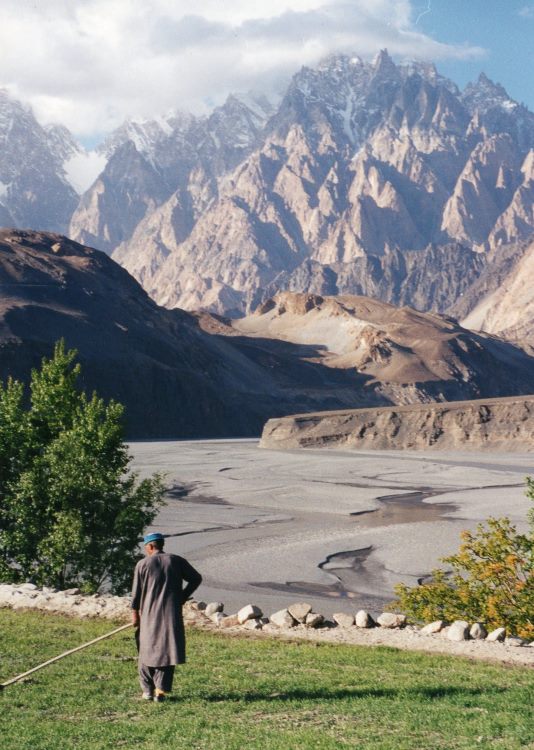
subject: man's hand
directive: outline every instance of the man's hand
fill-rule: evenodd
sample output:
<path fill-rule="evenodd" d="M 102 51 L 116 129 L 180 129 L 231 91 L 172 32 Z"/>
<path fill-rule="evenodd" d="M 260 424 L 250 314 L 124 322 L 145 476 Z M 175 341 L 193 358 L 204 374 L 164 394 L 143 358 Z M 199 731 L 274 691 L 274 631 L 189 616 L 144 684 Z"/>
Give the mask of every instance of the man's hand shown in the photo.
<path fill-rule="evenodd" d="M 139 611 L 135 610 L 132 610 L 132 623 L 135 628 L 141 627 L 140 626 L 140 618 Z"/>

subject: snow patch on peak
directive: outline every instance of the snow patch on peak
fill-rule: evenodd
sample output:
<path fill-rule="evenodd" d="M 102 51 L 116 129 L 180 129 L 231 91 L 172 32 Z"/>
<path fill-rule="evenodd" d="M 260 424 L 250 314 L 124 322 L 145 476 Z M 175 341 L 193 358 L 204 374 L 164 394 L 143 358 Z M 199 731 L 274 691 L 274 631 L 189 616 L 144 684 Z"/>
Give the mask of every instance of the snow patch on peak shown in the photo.
<path fill-rule="evenodd" d="M 461 96 L 464 103 L 473 111 L 476 109 L 486 112 L 495 107 L 499 107 L 507 111 L 514 111 L 519 105 L 508 94 L 502 85 L 493 82 L 483 73 L 481 73 L 476 83 L 469 83 L 465 88 Z"/>
<path fill-rule="evenodd" d="M 252 91 L 242 92 L 230 95 L 246 107 L 255 115 L 258 120 L 265 120 L 272 115 L 279 104 L 281 97 L 275 95 L 268 97 L 263 93 Z"/>

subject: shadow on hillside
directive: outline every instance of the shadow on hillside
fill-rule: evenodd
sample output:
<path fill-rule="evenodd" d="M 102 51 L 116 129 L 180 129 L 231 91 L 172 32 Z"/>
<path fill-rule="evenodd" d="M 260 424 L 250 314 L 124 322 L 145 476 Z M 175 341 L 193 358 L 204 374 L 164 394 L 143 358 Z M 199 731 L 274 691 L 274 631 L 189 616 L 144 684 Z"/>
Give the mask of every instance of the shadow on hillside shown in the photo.
<path fill-rule="evenodd" d="M 227 701 L 244 702 L 260 702 L 312 700 L 341 700 L 349 698 L 391 698 L 396 699 L 403 696 L 418 696 L 424 699 L 438 700 L 459 697 L 470 698 L 487 694 L 492 694 L 505 692 L 506 688 L 497 687 L 483 688 L 455 687 L 438 686 L 440 687 L 400 688 L 359 688 L 329 689 L 325 688 L 288 690 L 280 692 L 230 692 L 213 694 L 203 697 L 208 702 L 223 702 Z"/>

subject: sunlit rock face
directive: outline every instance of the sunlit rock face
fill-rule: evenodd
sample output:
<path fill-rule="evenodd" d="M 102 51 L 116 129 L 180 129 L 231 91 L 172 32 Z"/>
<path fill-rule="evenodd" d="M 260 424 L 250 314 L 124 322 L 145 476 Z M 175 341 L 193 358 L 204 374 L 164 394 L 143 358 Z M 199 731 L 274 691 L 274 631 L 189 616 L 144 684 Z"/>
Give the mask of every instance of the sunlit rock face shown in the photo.
<path fill-rule="evenodd" d="M 324 447 L 341 449 L 388 450 L 448 450 L 532 451 L 534 443 L 534 397 L 528 396 L 521 398 L 492 399 L 436 404 L 427 404 L 298 415 L 270 420 L 264 427 L 260 447 L 281 450 Z"/>
<path fill-rule="evenodd" d="M 531 159 L 528 154 L 534 143 L 534 115 L 510 99 L 504 90 L 483 76 L 462 93 L 430 64 L 413 63 L 396 66 L 384 51 L 371 64 L 343 54 L 329 57 L 315 69 L 305 68 L 295 75 L 282 101 L 269 119 L 245 131 L 243 158 L 237 164 L 228 159 L 214 173 L 204 165 L 188 172 L 186 192 L 178 190 L 139 223 L 134 233 L 116 249 L 114 257 L 130 270 L 158 302 L 170 307 L 202 308 L 223 314 L 245 314 L 275 292 L 284 289 L 322 293 L 365 293 L 396 303 L 408 302 L 421 309 L 446 311 L 463 295 L 488 261 L 486 255 L 490 249 L 522 240 L 534 231 L 534 221 L 529 211 Z"/>
<path fill-rule="evenodd" d="M 523 254 L 519 256 L 499 285 L 494 289 L 481 296 L 476 305 L 464 319 L 463 324 L 473 329 L 486 331 L 510 338 L 528 342 L 534 346 L 534 242 L 531 242 Z"/>
<path fill-rule="evenodd" d="M 166 256 L 170 248 L 186 239 L 198 218 L 218 192 L 218 179 L 239 164 L 257 143 L 258 136 L 272 110 L 271 104 L 265 97 L 250 95 L 241 97 L 231 96 L 208 117 L 198 118 L 187 113 L 175 112 L 154 120 L 126 122 L 106 139 L 99 150 L 108 161 L 104 170 L 81 199 L 70 223 L 69 235 L 78 241 L 93 244 L 109 254 L 114 252 L 117 260 L 141 281 L 150 276 Z M 135 250 L 138 242 L 142 248 L 142 259 Z"/>

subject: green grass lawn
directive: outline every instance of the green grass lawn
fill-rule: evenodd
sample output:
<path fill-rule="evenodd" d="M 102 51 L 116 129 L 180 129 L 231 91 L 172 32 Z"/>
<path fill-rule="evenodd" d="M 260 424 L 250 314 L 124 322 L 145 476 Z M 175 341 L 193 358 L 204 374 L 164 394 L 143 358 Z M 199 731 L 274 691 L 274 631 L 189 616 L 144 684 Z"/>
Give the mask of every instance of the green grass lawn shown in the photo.
<path fill-rule="evenodd" d="M 141 702 L 136 673 L 136 654 L 131 631 L 127 631 L 34 674 L 33 678 L 0 691 L 0 734 L 2 750 L 39 750 L 119 748 L 185 750 L 278 750 L 348 748 L 382 750 L 453 750 L 457 748 L 534 748 L 534 670 L 503 667 L 442 656 L 417 654 L 388 649 L 234 638 L 197 631 L 188 631 L 188 665 L 176 669 L 174 700 L 161 704 Z M 70 648 L 113 629 L 113 623 L 76 620 L 42 614 L 0 610 L 0 682 Z"/>

